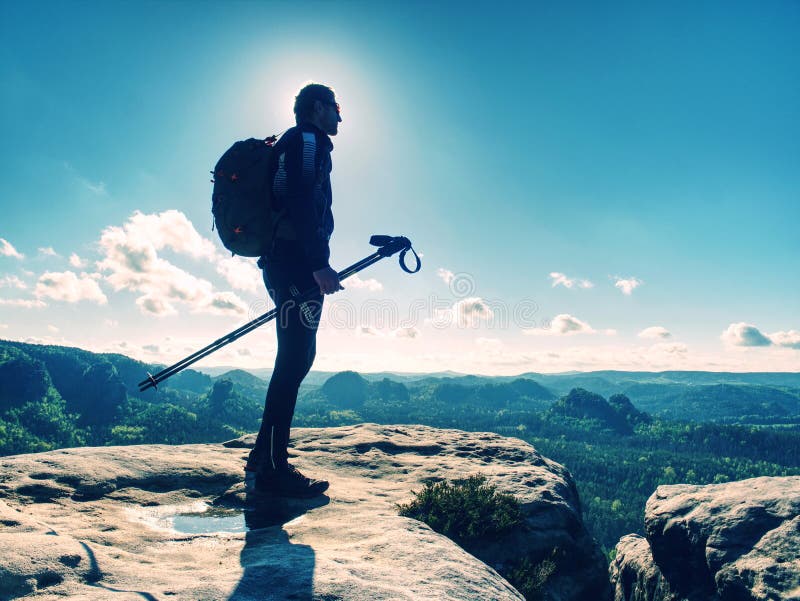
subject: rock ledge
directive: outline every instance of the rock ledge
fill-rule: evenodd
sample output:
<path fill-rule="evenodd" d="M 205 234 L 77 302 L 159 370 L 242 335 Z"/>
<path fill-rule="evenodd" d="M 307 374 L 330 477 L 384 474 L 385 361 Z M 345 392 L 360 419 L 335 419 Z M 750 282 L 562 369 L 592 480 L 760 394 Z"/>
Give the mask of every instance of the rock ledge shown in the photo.
<path fill-rule="evenodd" d="M 622 538 L 616 548 L 617 554 L 610 568 L 616 601 L 715 601 L 800 600 L 800 476 L 787 477 L 763 477 L 722 484 L 701 486 L 687 485 L 660 486 L 648 501 L 645 510 L 645 538 L 631 534 Z"/>
<path fill-rule="evenodd" d="M 417 426 L 382 426 L 368 424 L 336 428 L 295 430 L 292 460 L 302 471 L 331 480 L 329 495 L 309 502 L 280 501 L 247 512 L 241 482 L 246 451 L 253 443 L 252 435 L 223 444 L 81 448 L 0 458 L 0 547 L 0 600 L 27 596 L 38 599 L 78 596 L 84 599 L 238 599 L 400 600 L 405 599 L 523 599 L 495 570 L 423 524 L 397 515 L 396 502 L 408 502 L 425 481 L 458 478 L 481 472 L 502 491 L 516 495 L 524 503 L 525 526 L 483 554 L 489 564 L 500 566 L 524 555 L 545 558 L 557 547 L 567 559 L 548 582 L 548 594 L 557 601 L 603 598 L 607 586 L 602 555 L 583 527 L 575 486 L 568 472 L 522 441 L 486 433 L 470 433 Z M 222 509 L 211 532 L 179 532 L 177 513 Z"/>

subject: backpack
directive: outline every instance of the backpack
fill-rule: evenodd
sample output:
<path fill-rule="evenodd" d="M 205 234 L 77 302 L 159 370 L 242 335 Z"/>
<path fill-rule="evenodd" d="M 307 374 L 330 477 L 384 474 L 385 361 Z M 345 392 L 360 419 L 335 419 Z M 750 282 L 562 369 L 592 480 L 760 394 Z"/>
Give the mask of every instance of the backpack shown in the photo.
<path fill-rule="evenodd" d="M 272 181 L 275 166 L 274 147 L 277 137 L 271 136 L 265 139 L 252 138 L 234 143 L 220 158 L 213 171 L 212 213 L 213 217 L 212 232 L 215 227 L 223 244 L 233 255 L 248 257 L 259 257 L 267 253 L 275 236 L 276 227 L 283 213 L 272 210 Z"/>

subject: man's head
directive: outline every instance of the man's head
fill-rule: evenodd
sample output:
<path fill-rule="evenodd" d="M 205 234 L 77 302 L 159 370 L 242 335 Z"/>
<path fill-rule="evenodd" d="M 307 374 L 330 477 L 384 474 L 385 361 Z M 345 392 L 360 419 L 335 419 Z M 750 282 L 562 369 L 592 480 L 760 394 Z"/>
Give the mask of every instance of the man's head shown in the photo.
<path fill-rule="evenodd" d="M 301 89 L 295 99 L 294 111 L 297 124 L 304 122 L 310 122 L 329 135 L 334 136 L 338 131 L 338 123 L 342 121 L 333 89 L 322 84 L 311 83 Z"/>

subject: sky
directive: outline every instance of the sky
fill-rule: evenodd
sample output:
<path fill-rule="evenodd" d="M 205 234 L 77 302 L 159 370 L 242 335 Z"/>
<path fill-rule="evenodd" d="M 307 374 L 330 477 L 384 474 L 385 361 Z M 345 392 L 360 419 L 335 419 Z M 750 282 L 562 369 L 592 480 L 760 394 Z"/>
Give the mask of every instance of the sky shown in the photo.
<path fill-rule="evenodd" d="M 800 371 L 800 2 L 512 2 L 36 2 L 6 4 L 0 30 L 0 155 L 4 176 L 0 181 L 0 338 L 117 352 L 150 362 L 172 363 L 272 308 L 253 260 L 229 256 L 211 229 L 209 169 L 235 140 L 280 133 L 293 124 L 292 97 L 309 80 L 334 87 L 344 118 L 334 142 L 332 266 L 339 271 L 371 253 L 370 234 L 407 235 L 422 256 L 423 271 L 408 276 L 389 258 L 343 282 L 346 290 L 327 298 L 318 338 L 317 371 L 510 373 L 618 370 Z M 212 355 L 201 366 L 271 367 L 275 357 L 275 325 L 267 325 Z"/>

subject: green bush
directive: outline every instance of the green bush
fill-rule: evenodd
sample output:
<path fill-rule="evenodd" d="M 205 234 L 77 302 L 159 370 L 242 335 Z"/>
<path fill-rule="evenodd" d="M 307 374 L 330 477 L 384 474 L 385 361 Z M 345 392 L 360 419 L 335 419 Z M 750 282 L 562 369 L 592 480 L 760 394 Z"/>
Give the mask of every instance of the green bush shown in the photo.
<path fill-rule="evenodd" d="M 435 531 L 441 533 L 460 545 L 481 560 L 481 543 L 496 540 L 523 522 L 523 517 L 519 501 L 514 496 L 497 492 L 496 486 L 486 484 L 486 476 L 474 475 L 462 480 L 427 483 L 422 491 L 413 492 L 416 498 L 409 503 L 396 505 L 401 515 L 423 521 Z M 545 584 L 557 568 L 558 551 L 554 549 L 550 557 L 538 562 L 531 557 L 525 557 L 500 570 L 500 574 L 510 582 L 529 601 L 538 601 L 546 599 Z"/>
<path fill-rule="evenodd" d="M 545 587 L 547 581 L 557 569 L 557 561 L 558 550 L 554 549 L 550 557 L 536 563 L 531 557 L 526 557 L 516 564 L 512 568 L 502 575 L 524 596 L 527 601 L 545 601 L 548 597 Z"/>
<path fill-rule="evenodd" d="M 473 547 L 476 542 L 489 540 L 497 538 L 522 522 L 522 515 L 520 505 L 516 498 L 511 495 L 496 492 L 496 486 L 487 484 L 485 475 L 474 475 L 462 480 L 446 481 L 426 484 L 423 490 L 418 492 L 411 491 L 417 497 L 408 504 L 397 505 L 401 515 L 414 518 L 426 523 L 435 531 L 441 533 L 465 548 Z"/>

